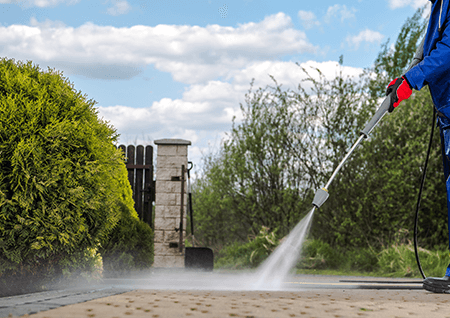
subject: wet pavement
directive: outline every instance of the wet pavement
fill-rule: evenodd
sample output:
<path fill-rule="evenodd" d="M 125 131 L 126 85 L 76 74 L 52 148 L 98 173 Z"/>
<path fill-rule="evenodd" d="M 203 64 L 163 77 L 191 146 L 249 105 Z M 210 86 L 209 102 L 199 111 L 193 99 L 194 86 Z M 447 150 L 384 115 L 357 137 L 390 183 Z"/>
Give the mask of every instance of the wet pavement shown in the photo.
<path fill-rule="evenodd" d="M 441 317 L 450 317 L 450 295 L 430 293 L 422 289 L 421 280 L 303 275 L 296 275 L 284 281 L 278 290 L 271 290 L 270 285 L 264 290 L 251 290 L 252 281 L 250 276 L 245 274 L 215 273 L 178 273 L 155 272 L 119 279 L 106 279 L 100 284 L 11 297 L 0 298 L 0 317 L 11 317 L 29 315 L 36 318 L 53 317 L 232 317 L 396 317 L 426 316 Z"/>

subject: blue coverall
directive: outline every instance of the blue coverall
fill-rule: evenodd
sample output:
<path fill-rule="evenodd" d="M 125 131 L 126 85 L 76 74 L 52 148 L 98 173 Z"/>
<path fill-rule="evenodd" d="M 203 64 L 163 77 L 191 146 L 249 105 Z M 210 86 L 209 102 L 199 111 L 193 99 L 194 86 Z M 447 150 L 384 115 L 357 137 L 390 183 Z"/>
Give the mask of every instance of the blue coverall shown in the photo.
<path fill-rule="evenodd" d="M 437 122 L 440 129 L 443 162 L 447 193 L 447 201 L 449 232 L 449 250 L 450 248 L 450 147 L 450 26 L 449 0 L 430 0 L 432 3 L 431 13 L 424 44 L 424 59 L 404 75 L 413 89 L 420 90 L 423 86 L 428 85 L 438 116 Z M 450 276 L 450 265 L 448 266 L 446 276 Z"/>

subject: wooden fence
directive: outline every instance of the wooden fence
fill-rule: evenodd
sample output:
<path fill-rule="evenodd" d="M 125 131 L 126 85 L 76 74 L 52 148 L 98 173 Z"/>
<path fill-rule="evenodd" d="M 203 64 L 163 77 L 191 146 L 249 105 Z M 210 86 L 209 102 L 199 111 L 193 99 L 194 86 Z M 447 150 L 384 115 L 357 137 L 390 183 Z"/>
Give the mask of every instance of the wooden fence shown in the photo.
<path fill-rule="evenodd" d="M 136 147 L 132 145 L 125 146 L 120 144 L 119 148 L 124 152 L 126 159 L 126 165 L 128 172 L 128 177 L 133 193 L 133 197 L 135 204 L 135 208 L 139 216 L 139 218 L 148 224 L 153 228 L 153 222 L 152 215 L 153 203 L 155 200 L 155 182 L 153 178 L 154 167 L 153 166 L 153 146 L 145 146 L 140 145 Z"/>

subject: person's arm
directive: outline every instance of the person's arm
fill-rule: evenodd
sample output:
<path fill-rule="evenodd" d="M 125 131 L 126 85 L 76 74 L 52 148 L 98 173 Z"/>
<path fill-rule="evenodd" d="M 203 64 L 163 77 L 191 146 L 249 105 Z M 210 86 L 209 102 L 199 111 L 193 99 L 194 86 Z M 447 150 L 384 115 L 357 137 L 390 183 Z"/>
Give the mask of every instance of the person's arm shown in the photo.
<path fill-rule="evenodd" d="M 439 79 L 448 80 L 450 76 L 450 34 L 449 19 L 446 20 L 441 38 L 437 43 L 435 49 L 419 63 L 405 74 L 405 76 L 412 88 L 419 90 L 424 86 L 425 86 L 431 81 L 438 81 Z"/>

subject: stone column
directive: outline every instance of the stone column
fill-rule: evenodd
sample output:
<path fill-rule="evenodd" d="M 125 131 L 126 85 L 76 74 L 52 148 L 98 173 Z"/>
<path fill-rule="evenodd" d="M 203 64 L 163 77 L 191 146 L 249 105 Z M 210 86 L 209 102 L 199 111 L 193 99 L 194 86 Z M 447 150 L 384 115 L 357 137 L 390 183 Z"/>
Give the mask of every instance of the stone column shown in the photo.
<path fill-rule="evenodd" d="M 184 267 L 184 238 L 180 253 L 180 234 L 181 198 L 182 180 L 186 178 L 186 172 L 183 178 L 181 171 L 183 165 L 187 170 L 187 163 L 188 147 L 192 142 L 180 139 L 162 139 L 153 141 L 157 146 L 155 206 L 154 235 L 155 233 L 154 246 L 155 255 L 153 267 L 161 267 L 165 268 L 176 267 Z M 183 238 L 185 237 L 186 219 L 187 186 L 185 181 L 184 185 L 183 212 Z"/>

